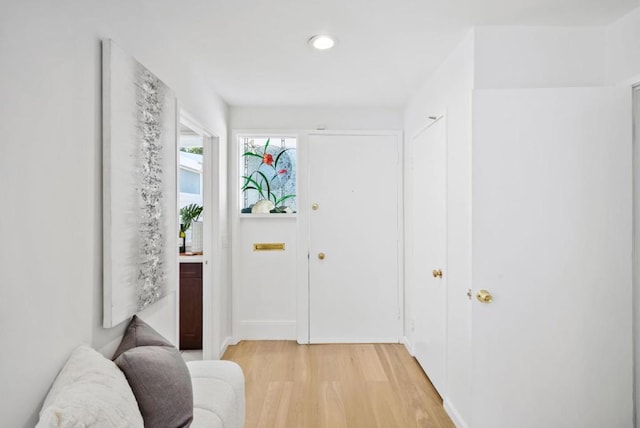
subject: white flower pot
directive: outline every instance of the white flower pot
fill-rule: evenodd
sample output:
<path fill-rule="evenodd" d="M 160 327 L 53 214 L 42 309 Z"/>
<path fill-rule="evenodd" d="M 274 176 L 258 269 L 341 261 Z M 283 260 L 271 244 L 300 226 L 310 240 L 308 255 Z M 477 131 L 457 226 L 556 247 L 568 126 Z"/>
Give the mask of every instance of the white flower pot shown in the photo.
<path fill-rule="evenodd" d="M 202 252 L 203 250 L 203 222 L 199 221 L 192 223 L 191 228 L 192 232 L 191 251 L 195 253 Z"/>

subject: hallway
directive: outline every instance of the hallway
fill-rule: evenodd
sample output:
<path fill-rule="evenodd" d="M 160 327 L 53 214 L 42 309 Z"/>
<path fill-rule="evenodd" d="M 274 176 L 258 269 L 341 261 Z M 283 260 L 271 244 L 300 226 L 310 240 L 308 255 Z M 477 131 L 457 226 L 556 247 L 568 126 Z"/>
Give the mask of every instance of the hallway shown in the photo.
<path fill-rule="evenodd" d="M 422 427 L 445 428 L 454 426 L 442 406 L 442 401 L 417 363 L 401 344 L 354 344 L 300 345 L 292 341 L 244 341 L 229 347 L 223 358 L 240 364 L 245 374 L 247 407 L 246 427 L 311 428 L 319 427 L 336 428 L 342 427 L 355 428 Z"/>

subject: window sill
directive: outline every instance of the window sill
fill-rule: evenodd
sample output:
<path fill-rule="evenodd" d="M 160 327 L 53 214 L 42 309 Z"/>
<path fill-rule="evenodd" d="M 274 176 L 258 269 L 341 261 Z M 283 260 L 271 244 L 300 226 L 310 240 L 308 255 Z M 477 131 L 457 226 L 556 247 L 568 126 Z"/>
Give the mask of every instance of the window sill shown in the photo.
<path fill-rule="evenodd" d="M 297 218 L 297 213 L 277 213 L 261 214 L 243 213 L 239 213 L 239 217 L 242 219 L 243 218 Z"/>

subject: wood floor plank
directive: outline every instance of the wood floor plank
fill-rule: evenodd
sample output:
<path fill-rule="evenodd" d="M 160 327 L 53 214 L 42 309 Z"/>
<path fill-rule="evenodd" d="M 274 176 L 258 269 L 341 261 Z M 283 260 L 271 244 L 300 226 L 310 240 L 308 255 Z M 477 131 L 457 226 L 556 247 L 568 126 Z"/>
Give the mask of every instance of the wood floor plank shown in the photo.
<path fill-rule="evenodd" d="M 373 344 L 367 345 L 357 345 L 353 348 L 357 353 L 358 361 L 362 371 L 363 377 L 365 381 L 375 381 L 388 382 L 388 380 L 377 353 Z"/>
<path fill-rule="evenodd" d="M 442 401 L 422 370 L 401 344 L 353 344 L 299 345 L 291 341 L 244 341 L 227 349 L 223 358 L 237 362 L 244 370 L 246 386 L 246 428 L 376 428 L 402 428 L 406 427 L 453 428 L 453 424 L 442 407 Z"/>

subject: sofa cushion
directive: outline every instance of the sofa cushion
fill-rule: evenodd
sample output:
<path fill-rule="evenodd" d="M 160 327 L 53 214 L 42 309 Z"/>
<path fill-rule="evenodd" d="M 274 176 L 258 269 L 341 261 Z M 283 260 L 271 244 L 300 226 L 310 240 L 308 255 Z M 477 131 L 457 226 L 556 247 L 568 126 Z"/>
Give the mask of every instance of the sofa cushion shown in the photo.
<path fill-rule="evenodd" d="M 115 361 L 118 366 L 124 373 L 138 402 L 146 427 L 187 428 L 193 420 L 193 394 L 190 374 L 182 357 L 176 348 L 165 346 L 140 346 L 128 350 L 121 354 Z"/>
<path fill-rule="evenodd" d="M 112 359 L 115 360 L 123 353 L 128 350 L 140 346 L 164 346 L 173 347 L 173 344 L 142 320 L 135 315 L 134 315 L 127 328 L 121 341 L 121 342 Z"/>
<path fill-rule="evenodd" d="M 133 393 L 123 374 L 115 364 L 88 346 L 83 345 L 74 350 L 55 380 L 43 404 L 37 428 L 108 427 L 143 427 L 143 420 Z"/>
<path fill-rule="evenodd" d="M 134 315 L 127 328 L 113 359 L 124 373 L 138 402 L 146 427 L 162 427 L 175 428 L 188 427 L 193 419 L 193 393 L 190 375 L 186 365 L 178 350 L 166 339 L 141 319 Z"/>

